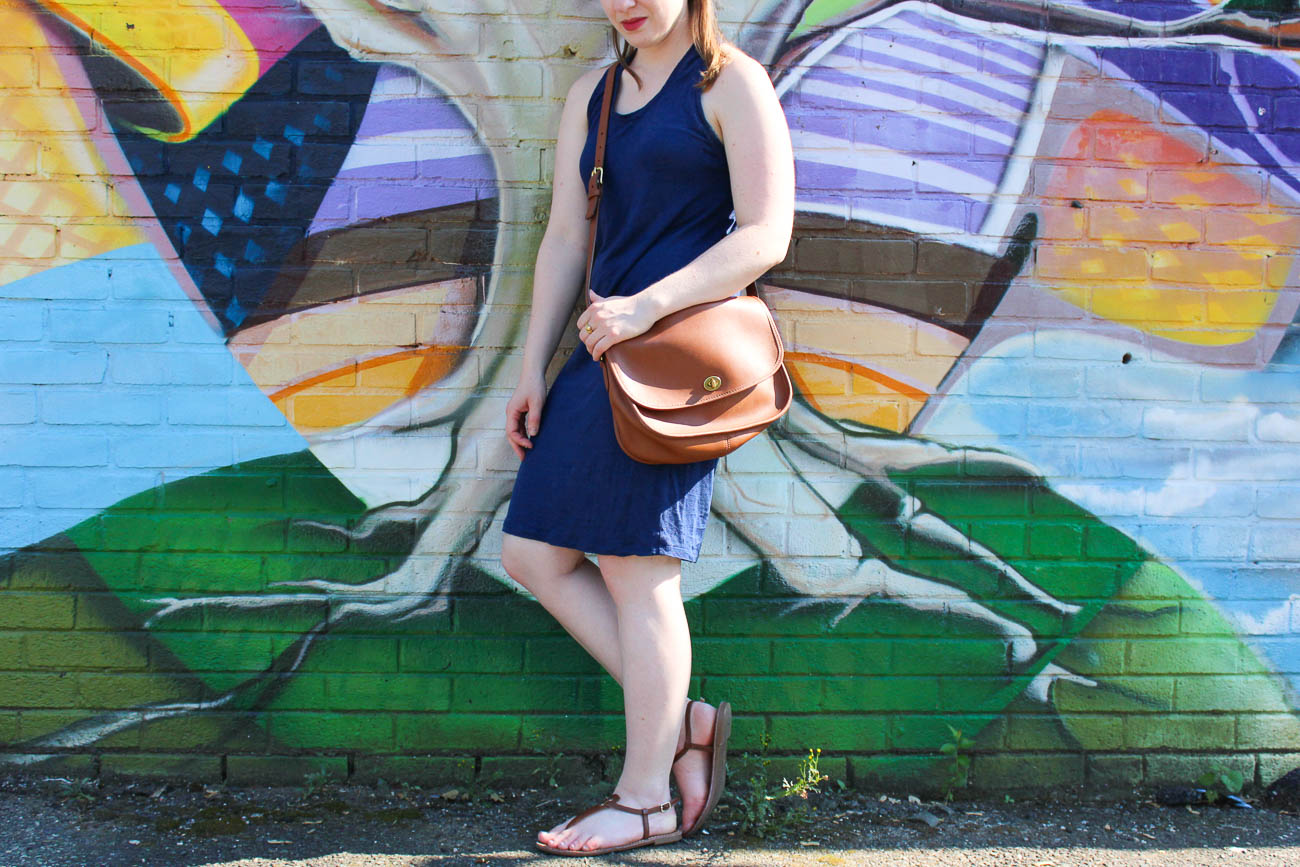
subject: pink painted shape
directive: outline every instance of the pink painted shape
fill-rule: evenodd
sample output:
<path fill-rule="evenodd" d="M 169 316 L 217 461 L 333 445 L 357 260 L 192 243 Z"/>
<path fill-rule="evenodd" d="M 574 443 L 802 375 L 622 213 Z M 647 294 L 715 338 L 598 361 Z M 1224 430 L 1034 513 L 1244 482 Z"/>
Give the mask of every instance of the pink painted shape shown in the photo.
<path fill-rule="evenodd" d="M 259 75 L 264 74 L 279 60 L 319 26 L 320 22 L 298 3 L 288 5 L 282 0 L 224 0 L 223 5 L 226 11 L 241 29 L 257 51 L 259 58 Z"/>

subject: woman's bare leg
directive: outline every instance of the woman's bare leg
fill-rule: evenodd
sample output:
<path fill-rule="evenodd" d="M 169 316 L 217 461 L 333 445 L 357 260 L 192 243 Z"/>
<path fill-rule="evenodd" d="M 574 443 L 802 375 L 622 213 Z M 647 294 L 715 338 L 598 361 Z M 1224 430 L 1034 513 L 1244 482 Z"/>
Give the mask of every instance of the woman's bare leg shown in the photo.
<path fill-rule="evenodd" d="M 655 807 L 670 800 L 669 774 L 679 734 L 691 667 L 690 635 L 681 597 L 679 559 L 662 555 L 622 557 L 600 556 L 600 570 L 616 606 L 621 657 L 625 662 L 623 683 L 627 740 L 623 771 L 614 790 L 623 805 L 634 807 Z M 639 815 L 604 809 L 565 829 L 562 824 L 550 832 L 539 832 L 538 839 L 554 847 L 589 849 L 634 841 L 642 837 L 643 827 Z M 649 816 L 650 834 L 665 833 L 678 826 L 676 808 Z"/>
<path fill-rule="evenodd" d="M 616 681 L 623 682 L 616 607 L 598 567 L 584 556 L 583 552 L 505 533 L 502 542 L 501 562 L 506 572 L 531 592 L 543 606 Z"/>
<path fill-rule="evenodd" d="M 583 552 L 503 533 L 502 563 L 508 574 L 528 589 L 557 621 L 623 686 L 622 657 L 617 606 L 598 567 L 586 558 Z M 707 794 L 710 765 L 709 754 L 699 750 L 688 750 L 672 767 L 682 801 L 681 814 L 683 827 L 692 823 L 703 807 Z M 701 702 L 692 706 L 692 742 L 710 744 L 717 707 Z M 678 715 L 674 752 L 685 745 L 685 733 Z M 602 565 L 617 559 L 647 559 L 601 556 Z M 680 601 L 680 561 L 676 561 L 678 597 Z M 689 673 L 689 636 L 687 658 Z"/>

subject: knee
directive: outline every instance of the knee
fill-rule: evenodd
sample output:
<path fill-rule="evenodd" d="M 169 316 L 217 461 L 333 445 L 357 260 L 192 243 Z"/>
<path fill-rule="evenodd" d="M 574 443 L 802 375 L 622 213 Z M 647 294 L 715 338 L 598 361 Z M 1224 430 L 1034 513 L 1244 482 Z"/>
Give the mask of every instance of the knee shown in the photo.
<path fill-rule="evenodd" d="M 528 567 L 529 559 L 521 544 L 514 537 L 507 535 L 503 537 L 500 556 L 500 563 L 505 572 L 514 580 L 527 587 L 532 579 L 532 571 Z"/>
<path fill-rule="evenodd" d="M 555 547 L 539 541 L 504 534 L 501 547 L 500 562 L 504 570 L 508 575 L 535 595 L 539 586 L 544 582 L 553 581 L 571 572 L 581 561 L 583 555 L 577 551 Z"/>

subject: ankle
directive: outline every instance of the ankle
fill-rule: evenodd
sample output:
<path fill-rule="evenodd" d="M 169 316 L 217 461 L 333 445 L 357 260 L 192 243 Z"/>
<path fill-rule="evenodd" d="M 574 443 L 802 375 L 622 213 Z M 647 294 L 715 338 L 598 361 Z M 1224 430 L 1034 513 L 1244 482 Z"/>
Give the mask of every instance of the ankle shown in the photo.
<path fill-rule="evenodd" d="M 613 792 L 619 796 L 619 803 L 624 806 L 636 808 L 646 808 L 657 807 L 670 801 L 671 796 L 667 785 L 657 786 L 637 786 L 620 782 Z"/>

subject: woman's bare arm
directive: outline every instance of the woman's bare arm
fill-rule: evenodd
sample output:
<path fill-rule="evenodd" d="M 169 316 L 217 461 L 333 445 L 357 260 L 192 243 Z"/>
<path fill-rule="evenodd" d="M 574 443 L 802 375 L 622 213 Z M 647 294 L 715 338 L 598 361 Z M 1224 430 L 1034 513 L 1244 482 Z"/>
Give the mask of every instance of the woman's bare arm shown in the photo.
<path fill-rule="evenodd" d="M 585 74 L 570 87 L 561 117 L 556 149 L 551 207 L 545 232 L 536 257 L 529 323 L 525 344 L 521 376 L 543 375 L 558 345 L 563 328 L 575 304 L 585 276 L 588 231 L 586 190 L 579 176 L 579 158 L 587 136 L 587 105 L 596 84 L 604 72 L 603 68 Z"/>

